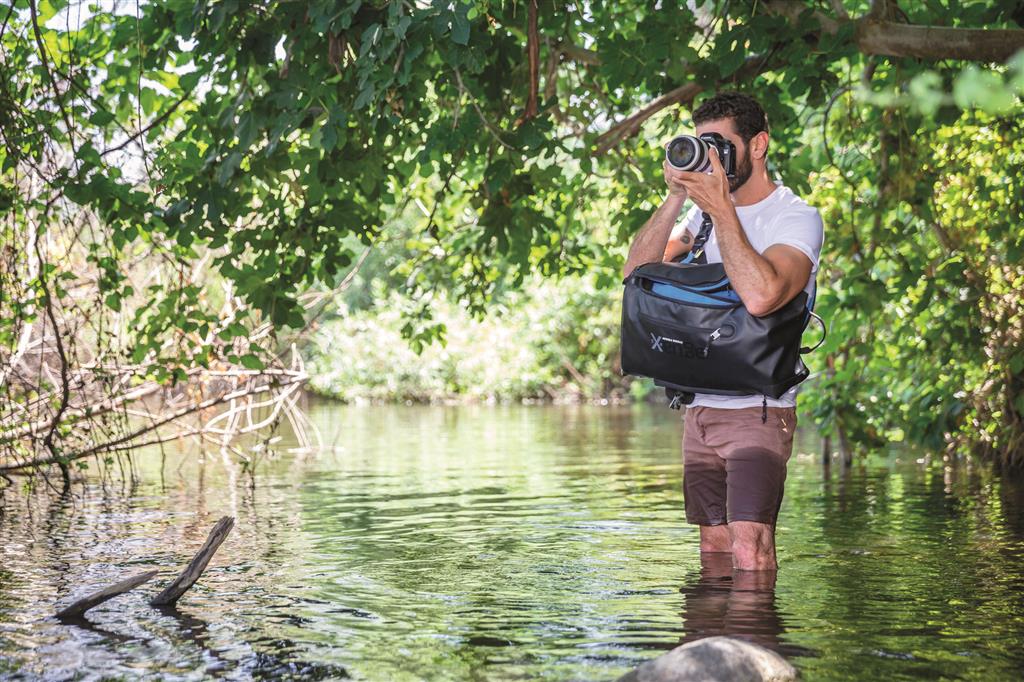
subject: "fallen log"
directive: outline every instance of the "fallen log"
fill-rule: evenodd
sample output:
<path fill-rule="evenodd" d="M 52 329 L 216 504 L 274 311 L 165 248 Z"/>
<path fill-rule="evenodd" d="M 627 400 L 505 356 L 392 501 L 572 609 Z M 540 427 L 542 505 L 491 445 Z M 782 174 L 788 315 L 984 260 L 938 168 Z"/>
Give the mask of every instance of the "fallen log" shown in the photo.
<path fill-rule="evenodd" d="M 55 614 L 59 619 L 67 619 L 81 616 L 88 610 L 106 601 L 131 590 L 153 578 L 159 571 L 151 570 L 124 580 L 77 601 Z"/>
<path fill-rule="evenodd" d="M 162 591 L 149 602 L 151 606 L 158 606 L 173 605 L 200 577 L 219 547 L 233 528 L 234 518 L 226 516 L 221 518 L 210 532 L 208 537 L 204 544 L 181 574 Z"/>

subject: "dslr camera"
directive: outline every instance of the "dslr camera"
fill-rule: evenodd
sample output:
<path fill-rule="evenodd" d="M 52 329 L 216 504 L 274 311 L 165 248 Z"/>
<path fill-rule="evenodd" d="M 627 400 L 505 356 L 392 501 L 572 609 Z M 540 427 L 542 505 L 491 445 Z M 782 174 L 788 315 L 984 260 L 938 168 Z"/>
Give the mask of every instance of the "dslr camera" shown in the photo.
<path fill-rule="evenodd" d="M 720 134 L 712 132 L 703 134 L 699 136 L 685 135 L 677 136 L 667 145 L 665 153 L 668 163 L 677 170 L 693 172 L 706 172 L 711 169 L 710 154 L 710 149 L 712 145 L 717 149 L 719 158 L 727 176 L 731 178 L 735 177 L 736 163 L 736 150 L 734 145 Z"/>

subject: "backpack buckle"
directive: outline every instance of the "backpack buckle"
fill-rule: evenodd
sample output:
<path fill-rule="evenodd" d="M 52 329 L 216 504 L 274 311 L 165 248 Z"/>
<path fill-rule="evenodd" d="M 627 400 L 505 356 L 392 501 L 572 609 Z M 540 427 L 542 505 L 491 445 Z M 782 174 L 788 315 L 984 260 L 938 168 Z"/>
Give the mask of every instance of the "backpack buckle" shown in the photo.
<path fill-rule="evenodd" d="M 696 398 L 694 393 L 675 390 L 673 389 L 665 389 L 670 399 L 669 406 L 672 409 L 677 410 L 681 409 L 683 405 L 688 405 Z"/>

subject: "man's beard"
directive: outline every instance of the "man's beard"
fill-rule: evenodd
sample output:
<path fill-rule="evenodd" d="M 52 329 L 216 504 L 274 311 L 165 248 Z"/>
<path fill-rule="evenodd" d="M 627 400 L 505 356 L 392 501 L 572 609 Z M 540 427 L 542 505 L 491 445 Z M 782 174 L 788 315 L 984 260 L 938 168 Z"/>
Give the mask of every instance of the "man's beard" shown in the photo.
<path fill-rule="evenodd" d="M 748 181 L 752 174 L 752 164 L 748 149 L 741 159 L 736 162 L 735 177 L 729 179 L 730 192 L 734 193 Z"/>

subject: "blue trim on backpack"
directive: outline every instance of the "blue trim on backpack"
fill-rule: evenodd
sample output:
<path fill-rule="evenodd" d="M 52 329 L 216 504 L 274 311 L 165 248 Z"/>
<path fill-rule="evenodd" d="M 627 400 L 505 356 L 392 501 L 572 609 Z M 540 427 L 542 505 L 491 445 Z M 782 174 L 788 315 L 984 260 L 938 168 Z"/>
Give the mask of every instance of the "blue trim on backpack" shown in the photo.
<path fill-rule="evenodd" d="M 720 305 L 724 303 L 741 303 L 737 294 L 731 289 L 715 293 L 714 296 L 702 294 L 689 288 L 683 288 L 673 284 L 669 284 L 655 281 L 651 286 L 651 292 L 664 297 L 688 303 L 707 305 Z"/>
<path fill-rule="evenodd" d="M 660 295 L 690 302 L 701 302 L 699 301 L 689 301 L 670 292 L 679 291 L 676 285 L 657 283 L 652 285 L 652 291 Z M 731 286 L 728 277 L 717 282 L 706 285 L 689 285 L 688 289 L 692 291 L 706 291 Z M 807 307 L 808 313 L 813 312 L 816 301 L 817 289 L 816 276 L 813 280 L 812 292 L 809 297 Z M 721 292 L 715 292 L 715 296 L 724 296 L 741 303 L 739 298 L 731 288 Z M 686 253 L 684 258 L 676 261 L 682 264 L 689 264 L 693 259 L 694 255 L 692 250 Z"/>
<path fill-rule="evenodd" d="M 705 291 L 709 292 L 721 289 L 727 289 L 730 287 L 730 283 L 727 277 L 723 277 L 721 280 L 707 284 L 693 285 L 685 285 L 685 288 L 695 291 Z"/>

